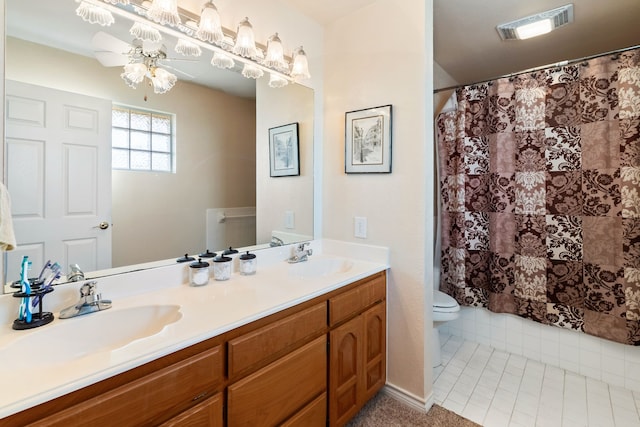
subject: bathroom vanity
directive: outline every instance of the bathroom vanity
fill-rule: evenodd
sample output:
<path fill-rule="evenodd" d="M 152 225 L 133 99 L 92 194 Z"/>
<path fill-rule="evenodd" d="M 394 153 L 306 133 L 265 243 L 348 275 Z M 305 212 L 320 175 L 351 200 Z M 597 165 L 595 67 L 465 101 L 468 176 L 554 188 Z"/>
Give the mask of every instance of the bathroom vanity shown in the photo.
<path fill-rule="evenodd" d="M 293 426 L 343 426 L 385 384 L 386 376 L 386 265 L 313 255 L 305 266 L 282 263 L 265 267 L 252 277 L 233 276 L 231 280 L 198 288 L 182 285 L 128 298 L 122 313 L 143 301 L 167 307 L 167 300 L 180 305 L 181 318 L 172 317 L 161 331 L 101 355 L 87 356 L 77 364 L 79 368 L 95 364 L 96 373 L 87 368 L 76 383 L 83 386 L 5 416 L 0 422 L 4 426 L 45 425 L 49 426 L 83 424 L 89 425 L 238 426 L 278 425 Z M 60 389 L 75 379 L 59 374 Z M 247 306 L 261 307 L 253 314 Z M 73 372 L 73 359 L 65 369 Z M 107 315 L 107 311 L 86 316 Z M 187 325 L 196 330 L 187 333 Z M 114 307 L 111 316 L 119 314 Z"/>

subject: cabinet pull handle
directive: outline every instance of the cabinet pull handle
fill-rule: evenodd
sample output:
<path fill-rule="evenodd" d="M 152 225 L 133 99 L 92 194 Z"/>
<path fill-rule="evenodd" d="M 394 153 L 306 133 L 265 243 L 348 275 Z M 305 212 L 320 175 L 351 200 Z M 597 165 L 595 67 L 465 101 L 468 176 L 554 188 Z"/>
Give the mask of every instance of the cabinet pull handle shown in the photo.
<path fill-rule="evenodd" d="M 203 392 L 195 396 L 192 400 L 193 401 L 199 400 L 206 396 L 207 394 L 207 392 Z"/>

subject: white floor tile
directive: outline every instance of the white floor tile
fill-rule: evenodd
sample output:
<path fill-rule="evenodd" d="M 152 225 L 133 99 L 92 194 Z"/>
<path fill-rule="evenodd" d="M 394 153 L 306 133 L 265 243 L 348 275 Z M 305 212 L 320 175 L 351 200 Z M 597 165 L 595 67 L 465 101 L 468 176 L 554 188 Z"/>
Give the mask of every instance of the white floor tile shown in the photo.
<path fill-rule="evenodd" d="M 502 350 L 464 340 L 459 337 L 449 337 L 442 335 L 441 340 L 443 354 L 448 353 L 441 369 L 434 370 L 434 398 L 437 403 L 485 427 L 640 427 L 640 383 L 636 393 L 623 386 L 630 380 L 610 372 L 603 371 L 602 380 L 590 378 L 566 370 L 561 367 L 550 366 L 533 359 L 511 354 Z M 579 338 L 563 334 L 559 341 L 564 350 Z M 595 360 L 585 360 L 587 366 L 597 364 Z M 609 377 L 619 381 L 606 381 Z"/>

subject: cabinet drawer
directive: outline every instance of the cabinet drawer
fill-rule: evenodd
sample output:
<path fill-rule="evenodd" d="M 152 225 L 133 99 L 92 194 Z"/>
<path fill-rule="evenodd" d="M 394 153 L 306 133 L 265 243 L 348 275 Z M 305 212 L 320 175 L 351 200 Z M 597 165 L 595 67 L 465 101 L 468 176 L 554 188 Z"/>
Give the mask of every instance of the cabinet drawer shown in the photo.
<path fill-rule="evenodd" d="M 208 350 L 134 381 L 52 415 L 33 424 L 37 426 L 63 426 L 76 425 L 80 419 L 83 425 L 102 426 L 133 426 L 157 424 L 156 420 L 164 419 L 188 407 L 192 401 L 206 393 L 212 393 L 223 380 L 223 364 L 221 347 L 218 346 Z"/>
<path fill-rule="evenodd" d="M 281 425 L 281 427 L 326 427 L 327 421 L 327 402 L 326 393 L 324 393 L 313 401 L 291 418 Z"/>
<path fill-rule="evenodd" d="M 368 307 L 384 299 L 386 294 L 386 277 L 384 271 L 362 281 L 362 284 L 351 290 L 334 297 L 329 300 L 329 314 L 330 326 L 334 326 L 339 323 L 361 312 Z"/>
<path fill-rule="evenodd" d="M 223 405 L 222 394 L 219 393 L 214 396 L 160 425 L 160 427 L 198 427 L 202 426 L 213 427 L 223 427 Z"/>
<path fill-rule="evenodd" d="M 227 401 L 228 427 L 243 426 L 272 426 L 277 425 L 290 417 L 326 390 L 326 369 L 327 365 L 326 334 L 310 343 L 228 387 Z"/>
<path fill-rule="evenodd" d="M 261 367 L 261 362 L 268 362 L 296 344 L 300 344 L 317 334 L 323 333 L 327 325 L 326 303 L 321 303 L 234 339 L 228 342 L 228 360 L 229 378 L 233 379 L 239 374 L 248 372 L 252 367 L 256 368 Z"/>

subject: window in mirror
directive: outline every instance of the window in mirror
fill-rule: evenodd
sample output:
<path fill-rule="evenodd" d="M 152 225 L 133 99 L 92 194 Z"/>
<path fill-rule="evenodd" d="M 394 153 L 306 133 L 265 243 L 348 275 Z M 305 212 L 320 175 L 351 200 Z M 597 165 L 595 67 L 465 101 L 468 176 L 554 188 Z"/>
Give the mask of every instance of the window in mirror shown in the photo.
<path fill-rule="evenodd" d="M 175 157 L 173 144 L 174 124 L 174 116 L 170 114 L 115 105 L 112 110 L 112 168 L 124 170 L 163 172 L 174 172 Z"/>

